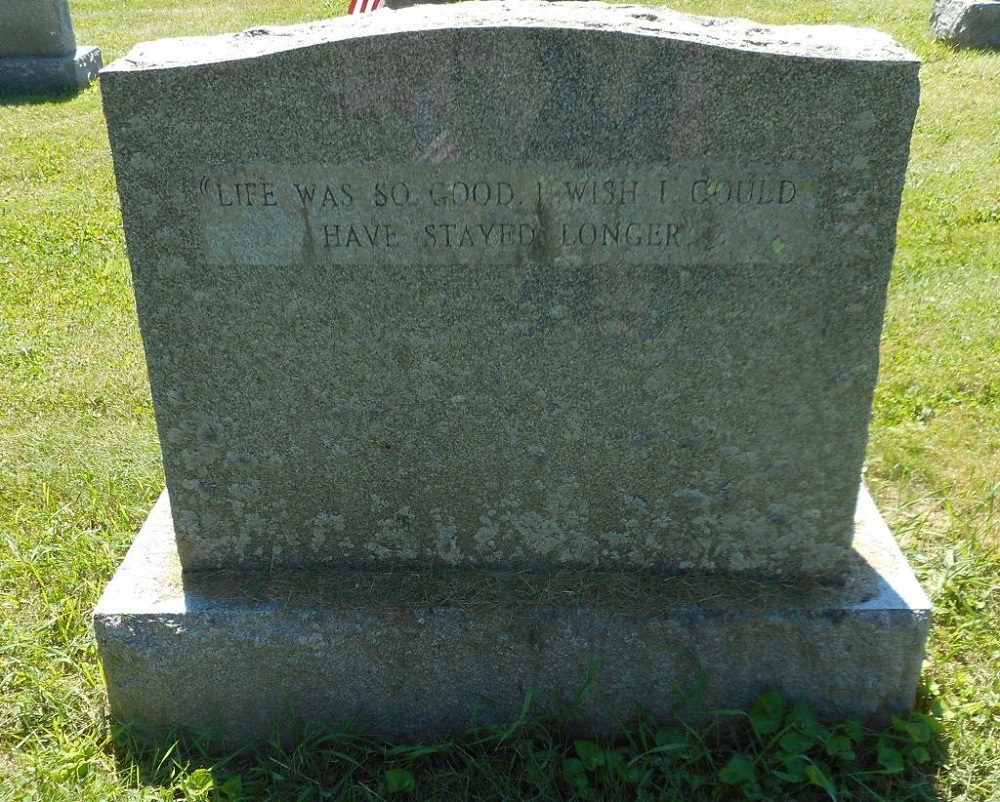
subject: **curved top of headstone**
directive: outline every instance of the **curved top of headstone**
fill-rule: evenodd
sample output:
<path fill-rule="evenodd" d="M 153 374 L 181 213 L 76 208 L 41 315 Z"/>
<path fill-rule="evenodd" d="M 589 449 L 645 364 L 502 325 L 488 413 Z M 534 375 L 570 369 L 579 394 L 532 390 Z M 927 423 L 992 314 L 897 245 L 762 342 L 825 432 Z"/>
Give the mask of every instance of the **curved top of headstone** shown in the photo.
<path fill-rule="evenodd" d="M 531 0 L 489 0 L 478 2 L 414 7 L 285 27 L 265 27 L 232 34 L 202 37 L 186 37 L 142 43 L 104 72 L 177 68 L 224 61 L 247 59 L 338 41 L 385 34 L 439 30 L 447 28 L 481 28 L 502 27 L 586 29 L 695 42 L 704 45 L 802 58 L 917 62 L 917 58 L 885 33 L 839 25 L 817 26 L 768 26 L 745 20 L 693 16 L 658 7 L 635 5 L 610 5 L 592 2 L 535 2 Z"/>

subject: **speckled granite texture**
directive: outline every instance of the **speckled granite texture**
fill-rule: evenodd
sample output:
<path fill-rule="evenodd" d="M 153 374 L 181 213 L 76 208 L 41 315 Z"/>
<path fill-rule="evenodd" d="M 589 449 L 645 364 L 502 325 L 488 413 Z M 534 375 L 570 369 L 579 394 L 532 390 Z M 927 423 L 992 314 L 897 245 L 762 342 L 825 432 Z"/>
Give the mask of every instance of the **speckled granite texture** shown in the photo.
<path fill-rule="evenodd" d="M 841 581 L 846 575 L 900 195 L 918 97 L 917 60 L 883 34 L 837 27 L 779 28 L 686 16 L 658 8 L 580 3 L 483 2 L 407 9 L 231 36 L 146 43 L 102 73 L 102 88 L 180 558 L 185 568 L 585 568 L 700 571 Z"/>
<path fill-rule="evenodd" d="M 609 572 L 567 571 L 554 575 L 496 573 L 455 569 L 390 573 L 334 571 L 182 574 L 166 496 L 156 507 L 95 612 L 95 627 L 113 714 L 151 736 L 171 726 L 209 733 L 212 744 L 225 750 L 279 734 L 294 741 L 298 725 L 309 720 L 336 727 L 351 723 L 363 732 L 410 741 L 452 735 L 470 726 L 513 722 L 530 694 L 533 715 L 561 713 L 579 694 L 579 706 L 569 728 L 592 734 L 612 731 L 644 710 L 661 721 L 750 705 L 761 692 L 776 688 L 836 720 L 850 714 L 878 724 L 909 708 L 916 693 L 931 607 L 865 491 L 859 499 L 848 580 L 838 588 L 646 575 L 630 579 Z"/>

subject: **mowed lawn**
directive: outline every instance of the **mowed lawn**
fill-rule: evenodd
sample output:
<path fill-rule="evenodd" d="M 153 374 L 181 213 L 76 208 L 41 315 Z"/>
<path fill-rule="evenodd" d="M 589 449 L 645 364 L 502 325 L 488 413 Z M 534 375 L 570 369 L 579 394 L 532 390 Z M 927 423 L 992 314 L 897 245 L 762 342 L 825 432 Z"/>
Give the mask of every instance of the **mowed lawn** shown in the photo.
<path fill-rule="evenodd" d="M 163 483 L 98 86 L 77 95 L 0 99 L 0 800 L 432 798 L 900 799 L 1000 800 L 1000 567 L 997 498 L 1000 478 L 1000 52 L 957 52 L 930 41 L 929 2 L 841 0 L 678 0 L 677 10 L 779 23 L 831 23 L 874 27 L 891 33 L 922 58 L 922 95 L 903 203 L 866 470 L 868 484 L 937 609 L 917 713 L 883 738 L 846 727 L 823 732 L 773 714 L 774 699 L 762 703 L 742 740 L 716 739 L 714 733 L 655 729 L 625 734 L 619 744 L 561 741 L 559 734 L 527 722 L 518 731 L 420 749 L 320 736 L 293 753 L 276 746 L 220 759 L 170 746 L 142 748 L 108 719 L 90 613 Z M 107 64 L 142 40 L 296 22 L 344 13 L 347 0 L 75 0 L 71 3 L 78 43 L 100 46 Z M 786 759 L 785 730 L 812 733 L 819 776 Z"/>

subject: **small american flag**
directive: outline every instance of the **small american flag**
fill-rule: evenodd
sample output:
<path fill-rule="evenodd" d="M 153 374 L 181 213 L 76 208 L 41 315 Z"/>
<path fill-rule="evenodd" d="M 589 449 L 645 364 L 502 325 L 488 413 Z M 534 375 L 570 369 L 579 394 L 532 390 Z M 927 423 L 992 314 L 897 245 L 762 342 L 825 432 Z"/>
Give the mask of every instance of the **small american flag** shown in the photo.
<path fill-rule="evenodd" d="M 348 13 L 352 15 L 364 13 L 379 10 L 383 5 L 383 0 L 351 0 Z"/>
<path fill-rule="evenodd" d="M 445 119 L 447 106 L 436 98 L 436 93 L 431 90 L 423 93 L 416 101 L 416 110 L 413 118 L 414 122 L 415 148 L 413 155 L 417 161 L 433 164 L 447 164 L 457 162 L 460 156 L 459 148 L 449 132 Z"/>
<path fill-rule="evenodd" d="M 417 160 L 433 164 L 444 164 L 456 162 L 460 154 L 459 150 L 448 131 L 444 130 L 437 135 L 427 148 L 425 148 L 419 155 Z"/>

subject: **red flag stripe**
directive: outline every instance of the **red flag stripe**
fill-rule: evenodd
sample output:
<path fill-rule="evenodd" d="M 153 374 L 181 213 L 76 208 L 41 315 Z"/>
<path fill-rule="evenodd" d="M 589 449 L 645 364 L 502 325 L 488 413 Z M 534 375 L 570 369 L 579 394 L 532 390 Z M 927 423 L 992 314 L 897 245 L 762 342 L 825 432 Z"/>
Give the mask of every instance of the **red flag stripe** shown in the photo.
<path fill-rule="evenodd" d="M 446 163 L 457 160 L 460 152 L 447 131 L 443 131 L 434 140 L 423 153 L 421 159 L 426 162 L 438 164 Z"/>

